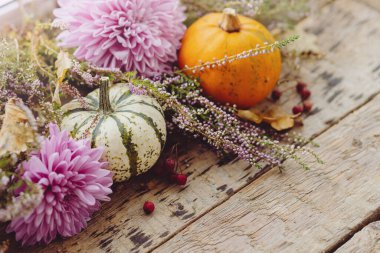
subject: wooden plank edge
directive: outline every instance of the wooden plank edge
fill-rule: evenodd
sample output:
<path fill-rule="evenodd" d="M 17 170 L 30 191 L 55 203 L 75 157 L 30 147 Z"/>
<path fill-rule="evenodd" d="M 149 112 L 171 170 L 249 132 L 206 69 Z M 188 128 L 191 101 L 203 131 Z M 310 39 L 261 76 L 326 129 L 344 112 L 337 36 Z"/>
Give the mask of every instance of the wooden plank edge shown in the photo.
<path fill-rule="evenodd" d="M 379 208 L 372 213 L 372 214 L 367 217 L 361 222 L 354 227 L 352 229 L 348 234 L 340 238 L 335 245 L 332 246 L 325 251 L 327 253 L 331 253 L 335 252 L 349 241 L 358 233 L 367 226 L 372 223 L 378 221 L 380 221 L 380 206 Z"/>
<path fill-rule="evenodd" d="M 361 0 L 363 1 L 359 1 L 362 2 L 364 4 L 365 4 L 370 7 L 376 9 L 374 10 L 380 11 L 380 1 L 376 0 Z"/>
<path fill-rule="evenodd" d="M 335 252 L 339 253 L 354 253 L 358 252 L 363 253 L 371 253 L 380 251 L 380 220 L 370 224 L 365 227 L 360 231 L 351 239 Z"/>

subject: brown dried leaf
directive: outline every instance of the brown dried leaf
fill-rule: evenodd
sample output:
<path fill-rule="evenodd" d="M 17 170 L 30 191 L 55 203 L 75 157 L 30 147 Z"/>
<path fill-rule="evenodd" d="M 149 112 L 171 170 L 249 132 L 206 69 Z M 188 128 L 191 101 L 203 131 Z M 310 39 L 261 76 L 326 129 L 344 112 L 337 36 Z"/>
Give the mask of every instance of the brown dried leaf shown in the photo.
<path fill-rule="evenodd" d="M 5 113 L 3 122 L 2 127 L 0 131 L 0 157 L 8 153 L 13 154 L 19 154 L 26 151 L 28 147 L 28 144 L 34 143 L 36 138 L 36 123 L 33 115 L 29 108 L 23 104 L 21 100 L 15 98 L 11 98 L 5 106 Z"/>
<path fill-rule="evenodd" d="M 269 108 L 265 108 L 260 111 L 257 109 L 243 110 L 239 110 L 237 115 L 241 118 L 255 123 L 260 124 L 264 122 L 269 124 L 274 130 L 281 131 L 293 128 L 295 125 L 295 119 L 301 115 L 291 115 L 284 112 L 280 107 L 276 106 L 272 106 Z"/>

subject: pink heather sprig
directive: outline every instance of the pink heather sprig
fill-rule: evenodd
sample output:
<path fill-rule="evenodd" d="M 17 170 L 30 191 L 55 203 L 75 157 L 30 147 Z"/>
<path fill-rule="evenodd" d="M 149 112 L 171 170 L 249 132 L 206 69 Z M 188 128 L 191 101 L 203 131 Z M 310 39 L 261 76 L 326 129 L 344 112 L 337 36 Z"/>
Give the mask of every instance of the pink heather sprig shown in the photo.
<path fill-rule="evenodd" d="M 139 95 L 146 95 L 148 94 L 147 90 L 143 87 L 136 87 L 138 86 L 131 84 L 133 83 L 130 83 L 126 84 L 126 85 L 132 94 Z"/>
<path fill-rule="evenodd" d="M 3 222 L 9 221 L 13 219 L 19 219 L 24 216 L 28 215 L 32 210 L 38 206 L 42 199 L 43 193 L 39 186 L 34 186 L 33 191 L 25 192 L 20 193 L 17 197 L 13 197 L 10 202 L 8 202 L 4 208 L 0 208 L 0 221 Z"/>
<path fill-rule="evenodd" d="M 86 109 L 88 109 L 88 105 L 84 98 L 83 98 L 78 90 L 78 89 L 73 86 L 69 85 L 69 84 L 65 82 L 61 84 L 61 89 L 62 93 L 67 95 L 71 97 L 72 98 L 76 98 L 79 102 L 82 107 Z"/>
<path fill-rule="evenodd" d="M 35 207 L 39 205 L 42 199 L 43 195 L 43 191 L 39 185 L 33 184 L 26 180 L 19 180 L 17 173 L 0 169 L 0 195 L 1 199 L 0 204 L 0 222 L 5 222 L 25 216 L 32 212 Z M 23 191 L 16 195 L 14 195 L 14 191 L 22 185 L 24 184 Z M 1 157 L 0 160 L 2 163 L 6 162 L 7 157 Z"/>
<path fill-rule="evenodd" d="M 91 87 L 96 87 L 99 82 L 100 78 L 100 76 L 95 74 L 94 76 L 91 72 L 91 69 L 85 70 L 84 71 L 81 65 L 77 60 L 73 60 L 71 69 L 69 70 L 73 78 L 77 78 L 81 79 L 81 83 L 82 81 L 86 86 Z"/>
<path fill-rule="evenodd" d="M 43 103 L 43 99 L 45 95 L 44 88 L 44 84 L 39 80 L 35 80 L 30 83 L 21 83 L 18 79 L 17 73 L 6 72 L 1 78 L 5 80 L 5 84 L 0 85 L 0 100 L 4 105 L 7 100 L 12 97 L 18 97 L 23 99 L 28 106 L 35 105 L 39 105 Z"/>
<path fill-rule="evenodd" d="M 228 105 L 220 105 L 210 100 L 202 95 L 202 90 L 198 82 L 189 78 L 182 74 L 167 75 L 163 77 L 157 77 L 153 80 L 146 78 L 138 78 L 135 72 L 124 73 L 119 70 L 105 69 L 92 69 L 100 75 L 108 75 L 113 79 L 115 83 L 125 83 L 131 90 L 137 94 L 147 94 L 156 98 L 166 112 L 169 130 L 179 129 L 187 133 L 196 138 L 199 138 L 206 142 L 216 149 L 220 153 L 232 153 L 258 167 L 262 167 L 263 163 L 275 165 L 280 165 L 284 159 L 291 158 L 295 160 L 305 168 L 309 168 L 296 153 L 298 150 L 301 154 L 305 152 L 313 154 L 318 162 L 321 162 L 312 150 L 303 147 L 308 141 L 298 137 L 291 137 L 286 134 L 270 133 L 251 123 L 242 120 L 236 116 L 236 107 Z M 283 41 L 277 43 L 278 47 L 283 47 L 298 37 L 295 36 Z"/>
<path fill-rule="evenodd" d="M 169 130 L 179 129 L 187 133 L 193 137 L 202 139 L 213 147 L 220 153 L 232 153 L 258 167 L 262 167 L 263 163 L 275 165 L 280 165 L 284 159 L 291 158 L 295 160 L 305 168 L 309 168 L 295 152 L 302 153 L 306 152 L 314 155 L 317 161 L 322 162 L 313 151 L 303 147 L 309 141 L 303 139 L 298 136 L 292 137 L 286 134 L 270 133 L 251 123 L 242 120 L 236 116 L 236 107 L 228 105 L 220 105 L 210 100 L 202 95 L 202 90 L 199 83 L 179 73 L 151 79 L 138 77 L 136 72 L 131 72 L 123 73 L 121 70 L 97 68 L 92 70 L 100 75 L 105 75 L 110 77 L 116 83 L 125 83 L 131 90 L 137 94 L 147 94 L 156 98 L 160 103 L 166 113 Z M 282 47 L 299 37 L 295 36 L 283 41 L 277 43 L 278 47 Z"/>
<path fill-rule="evenodd" d="M 292 36 L 287 39 L 269 44 L 267 41 L 263 45 L 257 44 L 255 48 L 238 53 L 239 54 L 229 56 L 227 55 L 221 59 L 214 59 L 213 61 L 204 63 L 200 60 L 199 65 L 193 66 L 190 67 L 186 65 L 182 70 L 177 71 L 177 73 L 186 72 L 190 72 L 194 74 L 198 72 L 202 72 L 209 69 L 214 69 L 222 67 L 235 61 L 244 59 L 257 56 L 259 55 L 273 53 L 276 48 L 280 49 L 293 42 L 299 38 L 299 36 Z"/>
<path fill-rule="evenodd" d="M 236 116 L 236 107 L 218 105 L 202 95 L 199 83 L 190 79 L 183 75 L 175 75 L 173 76 L 167 76 L 161 79 L 153 81 L 146 79 L 132 79 L 129 77 L 130 82 L 139 87 L 144 87 L 150 94 L 158 99 L 168 116 L 168 120 L 173 123 L 168 125 L 184 131 L 196 138 L 200 138 L 209 144 L 217 150 L 226 153 L 232 153 L 236 155 L 240 158 L 246 160 L 255 166 L 261 168 L 263 163 L 280 166 L 283 160 L 290 158 L 295 160 L 305 168 L 309 168 L 296 153 L 298 151 L 312 153 L 318 162 L 320 162 L 319 158 L 310 150 L 302 147 L 306 142 L 296 138 L 291 138 L 287 135 L 271 134 L 251 123 L 242 120 Z M 279 140 L 283 141 L 281 144 Z"/>

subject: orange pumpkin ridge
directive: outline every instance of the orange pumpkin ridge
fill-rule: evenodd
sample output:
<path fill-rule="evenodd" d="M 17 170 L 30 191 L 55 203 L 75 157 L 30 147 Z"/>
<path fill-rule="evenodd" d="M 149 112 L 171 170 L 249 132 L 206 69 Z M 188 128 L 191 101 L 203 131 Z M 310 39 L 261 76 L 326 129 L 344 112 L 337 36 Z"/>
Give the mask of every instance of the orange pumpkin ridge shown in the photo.
<path fill-rule="evenodd" d="M 268 30 L 260 23 L 252 19 L 239 15 L 232 9 L 227 9 L 222 13 L 211 13 L 201 18 L 191 25 L 185 34 L 179 54 L 179 65 L 181 68 L 198 66 L 200 62 L 209 62 L 229 56 L 235 55 L 251 49 L 255 49 L 257 44 L 262 45 L 266 42 L 270 44 L 275 42 L 275 40 Z M 279 78 L 281 71 L 281 56 L 279 48 L 273 52 L 269 53 L 234 61 L 221 67 L 211 69 L 207 69 L 201 72 L 193 73 L 189 71 L 185 74 L 198 78 L 205 93 L 217 102 L 235 104 L 240 108 L 248 108 L 253 106 L 264 100 L 271 92 L 275 86 Z"/>

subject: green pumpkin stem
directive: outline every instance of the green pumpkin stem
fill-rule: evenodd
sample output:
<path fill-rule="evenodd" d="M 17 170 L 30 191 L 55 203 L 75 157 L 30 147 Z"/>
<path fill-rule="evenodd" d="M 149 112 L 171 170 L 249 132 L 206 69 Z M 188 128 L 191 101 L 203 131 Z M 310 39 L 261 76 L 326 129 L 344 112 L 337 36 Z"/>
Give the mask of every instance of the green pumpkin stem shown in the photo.
<path fill-rule="evenodd" d="M 110 82 L 109 77 L 102 77 L 100 81 L 101 82 L 99 94 L 99 108 L 98 110 L 103 112 L 105 114 L 109 113 L 113 111 L 110 101 L 109 96 L 109 84 Z"/>

